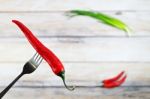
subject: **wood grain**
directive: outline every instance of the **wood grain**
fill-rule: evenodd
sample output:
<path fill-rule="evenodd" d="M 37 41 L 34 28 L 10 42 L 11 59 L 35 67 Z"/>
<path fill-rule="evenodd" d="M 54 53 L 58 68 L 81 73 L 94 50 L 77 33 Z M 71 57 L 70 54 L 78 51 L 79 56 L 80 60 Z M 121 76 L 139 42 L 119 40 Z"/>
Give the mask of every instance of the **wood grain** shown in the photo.
<path fill-rule="evenodd" d="M 42 42 L 56 54 L 62 61 L 69 62 L 119 62 L 149 62 L 150 58 L 150 53 L 149 55 L 150 47 L 150 38 L 98 38 L 77 38 L 72 38 L 68 37 L 70 38 L 39 38 Z M 26 39 L 19 38 L 5 39 L 7 38 L 2 39 L 1 37 L 0 42 L 0 55 L 3 57 L 0 57 L 0 61 L 3 62 L 20 62 L 24 61 L 32 56 L 35 51 Z"/>
<path fill-rule="evenodd" d="M 116 0 L 110 1 L 112 0 L 106 1 L 108 0 L 86 0 L 86 3 L 85 1 L 77 0 L 73 1 L 75 0 L 43 0 L 42 1 L 40 0 L 36 1 L 32 0 L 0 0 L 0 7 L 1 7 L 0 11 L 33 11 L 60 11 L 76 9 L 84 9 L 101 10 L 132 10 L 130 11 L 136 10 L 134 11 L 140 10 L 138 11 L 148 10 L 150 9 L 149 4 L 150 6 L 150 1 L 148 0 Z"/>
<path fill-rule="evenodd" d="M 98 99 L 150 99 L 150 78 L 149 74 L 150 68 L 150 24 L 150 0 L 85 0 L 87 1 L 79 0 L 39 0 L 35 2 L 35 0 L 0 0 L 0 64 L 0 91 L 12 81 L 21 71 L 24 64 L 35 52 L 16 25 L 10 22 L 13 19 L 17 19 L 21 21 L 29 27 L 37 37 L 61 59 L 66 69 L 66 81 L 68 85 L 76 85 L 77 87 L 75 91 L 71 92 L 67 91 L 64 87 L 61 79 L 53 74 L 48 64 L 44 61 L 38 69 L 32 74 L 23 76 L 3 99 L 27 99 L 25 98 L 34 99 Z M 133 31 L 132 35 L 129 39 L 124 32 L 109 26 L 99 23 L 95 20 L 87 17 L 77 17 L 70 19 L 65 16 L 64 13 L 73 9 L 78 9 L 93 10 L 102 12 L 117 18 L 129 25 Z M 113 89 L 108 89 L 100 88 L 101 82 L 104 78 L 109 78 L 118 74 L 121 70 L 125 70 L 128 76 L 126 82 L 121 87 Z"/>
<path fill-rule="evenodd" d="M 149 73 L 150 69 L 149 67 L 150 63 L 64 63 L 67 72 L 66 73 L 66 80 L 67 84 L 71 85 L 75 85 L 77 86 L 75 91 L 71 92 L 65 89 L 60 78 L 54 75 L 49 68 L 48 64 L 42 63 L 40 67 L 32 74 L 28 75 L 26 75 L 19 80 L 16 84 L 6 95 L 3 99 L 25 99 L 26 96 L 28 96 L 32 99 L 47 99 L 52 98 L 71 99 L 69 98 L 76 99 L 78 96 L 78 99 L 99 99 L 99 97 L 103 98 L 104 99 L 118 99 L 123 98 L 130 99 L 134 99 L 138 98 L 147 99 L 149 98 L 150 89 L 149 84 Z M 0 90 L 3 90 L 5 86 L 15 78 L 18 74 L 22 68 L 23 63 L 1 63 L 0 66 L 0 79 L 4 79 L 0 81 Z M 100 87 L 101 83 L 100 82 L 102 79 L 111 77 L 119 73 L 121 70 L 125 70 L 128 76 L 128 77 L 126 81 L 121 87 L 113 89 L 105 89 Z"/>
<path fill-rule="evenodd" d="M 66 82 L 69 84 L 71 84 L 79 86 L 97 86 L 102 84 L 100 83 L 103 79 L 110 78 L 118 74 L 122 71 L 124 70 L 126 73 L 128 75 L 127 80 L 124 85 L 127 86 L 148 86 L 150 81 L 149 73 L 150 69 L 150 66 L 149 68 L 150 63 L 119 63 L 115 62 L 111 63 L 106 62 L 92 63 L 87 63 L 83 62 L 85 63 L 63 63 L 65 67 L 66 71 Z M 53 73 L 50 67 L 45 62 L 41 64 L 41 65 L 33 74 L 27 75 L 26 75 L 20 79 L 16 86 L 36 86 L 34 87 L 43 86 L 62 86 L 63 84 L 61 79 Z M 0 86 L 5 86 L 15 78 L 22 70 L 24 63 L 22 62 L 20 63 L 0 63 L 0 79 L 2 79 L 0 82 Z"/>
<path fill-rule="evenodd" d="M 99 22 L 91 18 L 87 17 L 77 17 L 70 19 L 66 16 L 65 17 L 65 12 L 47 12 L 45 13 L 1 13 L 0 16 L 3 20 L 0 20 L 0 38 L 7 37 L 11 38 L 12 37 L 22 37 L 22 34 L 18 28 L 15 24 L 10 21 L 13 19 L 17 19 L 21 21 L 29 27 L 37 36 L 46 37 L 62 37 L 66 36 L 71 37 L 69 36 L 78 37 L 99 37 L 97 36 L 104 37 L 125 37 L 127 36 L 125 32 Z M 129 26 L 132 30 L 131 35 L 131 37 L 137 37 L 150 36 L 149 30 L 150 32 L 150 27 L 149 22 L 150 24 L 150 17 L 149 19 L 150 13 L 150 12 L 146 11 L 147 12 L 120 12 L 122 14 L 116 14 L 118 13 L 117 11 L 115 12 L 103 12 L 107 14 L 115 17 L 122 20 L 124 22 L 129 25 Z"/>
<path fill-rule="evenodd" d="M 73 92 L 69 92 L 69 91 L 63 88 L 48 88 L 50 87 L 44 88 L 14 88 L 10 90 L 10 92 L 2 99 L 26 99 L 27 97 L 31 99 L 101 99 L 99 98 L 106 99 L 148 99 L 150 98 L 149 94 L 150 92 L 149 87 L 135 87 L 129 86 L 131 87 L 122 87 L 114 89 L 110 89 L 96 88 L 78 88 L 74 91 Z"/>

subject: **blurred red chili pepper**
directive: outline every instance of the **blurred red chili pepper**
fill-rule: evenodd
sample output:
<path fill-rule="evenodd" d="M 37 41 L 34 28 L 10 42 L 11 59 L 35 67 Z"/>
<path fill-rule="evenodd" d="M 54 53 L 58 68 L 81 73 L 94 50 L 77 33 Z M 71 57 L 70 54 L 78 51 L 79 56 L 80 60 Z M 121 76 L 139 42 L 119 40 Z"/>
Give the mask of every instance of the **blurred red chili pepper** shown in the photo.
<path fill-rule="evenodd" d="M 104 83 L 103 87 L 106 88 L 112 88 L 117 87 L 123 84 L 125 81 L 127 77 L 126 74 L 121 80 L 108 83 Z"/>
<path fill-rule="evenodd" d="M 116 76 L 112 78 L 101 81 L 104 83 L 108 83 L 116 81 L 123 76 L 124 72 L 123 70 L 121 73 L 120 73 Z"/>
<path fill-rule="evenodd" d="M 56 75 L 61 77 L 63 81 L 66 88 L 70 90 L 74 90 L 74 87 L 68 87 L 65 82 L 65 71 L 64 67 L 62 63 L 55 54 L 40 42 L 27 27 L 22 23 L 16 20 L 12 20 L 12 22 L 16 24 L 22 31 L 30 43 L 34 48 L 43 58 L 44 59 L 45 59 L 50 66 L 52 70 Z"/>

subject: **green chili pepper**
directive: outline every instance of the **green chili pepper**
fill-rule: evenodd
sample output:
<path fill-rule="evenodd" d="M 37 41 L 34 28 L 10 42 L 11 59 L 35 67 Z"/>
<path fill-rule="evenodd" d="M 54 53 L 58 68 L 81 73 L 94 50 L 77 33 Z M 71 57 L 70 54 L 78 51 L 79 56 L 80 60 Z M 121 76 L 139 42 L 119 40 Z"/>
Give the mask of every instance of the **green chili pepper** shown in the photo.
<path fill-rule="evenodd" d="M 66 14 L 71 17 L 82 15 L 80 16 L 88 16 L 98 20 L 106 24 L 114 27 L 124 31 L 128 33 L 129 36 L 130 31 L 131 31 L 129 27 L 123 22 L 121 20 L 117 19 L 105 14 L 98 12 L 89 11 L 81 10 L 72 10 L 68 12 L 70 13 Z"/>

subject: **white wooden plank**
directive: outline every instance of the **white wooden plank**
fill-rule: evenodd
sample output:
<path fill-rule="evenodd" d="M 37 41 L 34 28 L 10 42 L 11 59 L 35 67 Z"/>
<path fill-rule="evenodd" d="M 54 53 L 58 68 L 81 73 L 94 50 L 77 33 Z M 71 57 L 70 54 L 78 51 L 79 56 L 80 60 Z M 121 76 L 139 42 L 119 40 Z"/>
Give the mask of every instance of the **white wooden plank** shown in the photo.
<path fill-rule="evenodd" d="M 40 38 L 40 40 L 58 56 L 62 61 L 69 62 L 115 62 L 113 61 L 120 62 L 149 62 L 150 58 L 150 46 L 149 41 L 150 43 L 150 38 Z M 21 62 L 26 60 L 31 57 L 34 53 L 35 52 L 34 50 L 26 39 L 27 38 L 21 39 L 8 39 L 4 38 L 3 40 L 1 37 L 0 42 L 0 61 L 3 62 Z"/>
<path fill-rule="evenodd" d="M 86 0 L 86 3 L 85 1 L 77 0 L 74 1 L 74 0 L 41 0 L 36 1 L 32 0 L 1 0 L 0 3 L 0 7 L 1 7 L 0 11 L 55 11 L 53 10 L 58 11 L 66 10 L 77 9 L 84 9 L 101 10 L 150 10 L 150 1 L 148 0 L 115 0 L 111 1 L 103 0 Z"/>
<path fill-rule="evenodd" d="M 53 37 L 70 36 L 105 36 L 109 37 L 118 36 L 126 36 L 126 33 L 122 31 L 112 27 L 98 22 L 94 19 L 87 17 L 74 17 L 76 18 L 69 19 L 65 16 L 63 12 L 54 12 L 52 13 L 1 13 L 0 16 L 2 20 L 0 20 L 0 37 L 22 37 L 22 35 L 20 31 L 17 26 L 13 23 L 10 21 L 13 19 L 17 19 L 21 21 L 25 24 L 38 36 L 42 36 L 46 37 L 49 36 Z M 150 12 L 122 12 L 122 14 L 120 15 L 116 15 L 117 12 L 103 12 L 105 13 L 115 17 L 122 20 L 123 21 L 131 27 L 132 31 L 133 29 L 131 37 L 138 36 L 150 36 L 150 27 L 149 22 L 150 24 Z"/>
<path fill-rule="evenodd" d="M 150 97 L 149 92 L 150 94 L 150 88 L 148 87 L 135 87 L 129 86 L 131 87 L 123 87 L 112 89 L 93 88 L 82 88 L 78 89 L 78 87 L 75 91 L 71 91 L 71 92 L 63 88 L 30 88 L 12 88 L 6 95 L 3 99 L 26 99 L 28 97 L 30 99 L 101 99 L 99 98 L 106 99 L 149 99 Z"/>
<path fill-rule="evenodd" d="M 150 78 L 149 73 L 150 75 L 150 66 L 149 68 L 150 63 L 117 63 L 113 62 L 115 63 L 64 63 L 65 68 L 66 72 L 66 81 L 68 85 L 85 86 L 99 86 L 101 85 L 101 81 L 104 79 L 113 77 L 118 74 L 123 70 L 125 71 L 127 75 L 127 79 L 123 86 L 149 86 Z M 16 86 L 20 86 L 21 87 L 26 86 L 24 87 L 33 86 L 37 87 L 44 86 L 63 86 L 62 80 L 52 72 L 50 67 L 46 63 L 42 63 L 38 69 L 32 74 L 28 75 L 26 75 L 20 79 L 18 83 L 16 83 Z M 24 63 L 23 62 L 21 63 L 0 63 L 0 86 L 5 86 L 9 83 L 20 73 L 21 73 L 23 66 Z"/>

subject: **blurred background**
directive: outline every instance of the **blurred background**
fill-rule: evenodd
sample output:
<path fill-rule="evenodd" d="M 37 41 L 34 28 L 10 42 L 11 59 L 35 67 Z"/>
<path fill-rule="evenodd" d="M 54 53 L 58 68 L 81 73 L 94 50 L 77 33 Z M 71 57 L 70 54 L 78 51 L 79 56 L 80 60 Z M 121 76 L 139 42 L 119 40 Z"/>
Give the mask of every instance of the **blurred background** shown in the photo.
<path fill-rule="evenodd" d="M 33 73 L 29 75 L 26 75 L 19 80 L 15 85 L 6 95 L 3 99 L 25 99 L 27 98 L 32 99 L 97 99 L 101 98 L 106 99 L 127 99 L 131 98 L 142 99 L 150 99 L 150 94 L 150 48 L 150 0 L 76 0 L 0 0 L 0 92 L 22 71 L 23 64 L 34 55 L 35 51 L 24 36 L 20 30 L 15 24 L 10 21 L 13 19 L 18 19 L 31 29 L 36 36 L 49 48 L 62 60 L 66 70 L 66 81 L 68 85 L 76 85 L 78 86 L 75 91 L 71 92 L 65 89 L 62 81 L 59 77 L 55 76 L 47 63 L 43 61 L 39 68 Z M 133 31 L 131 36 L 127 37 L 126 33 L 112 27 L 102 24 L 91 18 L 79 16 L 71 19 L 65 16 L 66 11 L 74 10 L 75 9 L 89 10 L 98 11 L 110 15 L 119 19 L 126 23 Z M 121 88 L 109 89 L 104 89 L 96 86 L 101 85 L 101 80 L 112 77 L 123 70 L 125 70 L 128 76 L 126 81 Z"/>

